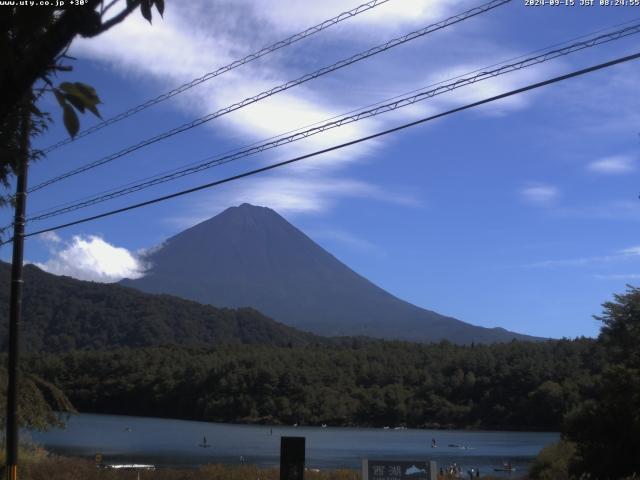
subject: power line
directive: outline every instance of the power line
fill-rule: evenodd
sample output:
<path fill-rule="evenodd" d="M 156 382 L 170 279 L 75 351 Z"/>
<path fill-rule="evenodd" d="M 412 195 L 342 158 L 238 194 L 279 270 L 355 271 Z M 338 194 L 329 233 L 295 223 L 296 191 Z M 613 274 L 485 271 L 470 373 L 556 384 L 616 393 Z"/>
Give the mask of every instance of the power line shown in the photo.
<path fill-rule="evenodd" d="M 89 135 L 104 128 L 127 118 L 207 81 L 283 48 L 322 31 L 345 20 L 349 19 L 385 3 L 391 0 L 372 0 L 334 17 L 284 39 L 274 43 L 229 64 L 207 73 L 168 92 L 162 94 L 130 109 L 116 115 L 80 132 L 74 137 L 69 137 L 49 146 L 42 150 L 46 154 L 55 150 L 78 139 Z"/>
<path fill-rule="evenodd" d="M 109 162 L 157 142 L 201 125 L 214 119 L 294 87 L 390 49 L 465 20 L 493 9 L 510 2 L 512 0 L 493 0 L 482 5 L 471 9 L 442 21 L 394 39 L 365 51 L 290 81 L 229 106 L 140 142 L 110 155 L 45 181 L 31 188 L 27 193 L 32 193 L 47 186 Z"/>
<path fill-rule="evenodd" d="M 393 100 L 399 99 L 404 96 L 422 91 L 426 89 L 476 73 L 519 60 L 531 55 L 542 52 L 599 34 L 603 32 L 634 23 L 640 21 L 640 16 L 635 18 L 593 31 L 575 37 L 524 53 L 478 69 L 443 80 L 379 101 L 338 114 L 326 119 L 302 126 L 246 145 L 228 150 L 219 154 L 219 156 L 237 152 L 244 149 L 297 132 L 370 108 L 374 107 Z M 38 210 L 31 215 L 35 216 L 46 213 L 87 200 L 115 192 L 121 189 L 177 172 L 189 167 L 197 165 L 214 157 L 192 162 L 149 176 L 135 180 L 119 186 L 115 187 L 47 208 Z M 11 227 L 13 223 L 0 230 Z"/>
<path fill-rule="evenodd" d="M 338 115 L 281 133 L 252 143 L 241 147 L 233 148 L 217 155 L 221 156 L 236 152 L 265 142 L 283 137 L 351 114 L 365 110 L 408 95 L 423 91 L 428 88 L 434 87 L 463 77 L 522 59 L 534 54 L 542 52 L 583 39 L 596 35 L 600 33 L 637 22 L 640 16 L 633 19 L 615 24 L 609 27 L 603 28 L 531 51 L 478 69 L 443 80 L 361 107 L 356 108 Z M 159 178 L 172 173 L 176 173 L 189 167 L 199 165 L 204 161 L 210 160 L 215 157 L 209 157 L 205 159 L 196 161 L 149 176 L 129 182 L 125 184 L 60 204 L 50 207 L 38 210 L 32 214 L 33 216 L 51 212 L 58 209 L 115 192 L 138 183 Z"/>
<path fill-rule="evenodd" d="M 363 110 L 353 115 L 347 116 L 301 131 L 237 151 L 219 156 L 211 157 L 200 163 L 137 183 L 133 182 L 121 188 L 90 197 L 89 199 L 73 202 L 38 215 L 34 215 L 26 219 L 30 222 L 46 219 L 93 205 L 177 179 L 189 175 L 293 142 L 339 127 L 401 108 L 474 83 L 543 63 L 550 60 L 635 34 L 640 33 L 640 23 L 620 30 L 579 42 L 513 63 L 504 65 L 492 70 L 481 71 L 473 76 L 461 76 L 454 82 L 442 85 L 432 89 L 420 91 L 404 97 L 394 97 L 393 101 L 380 104 L 374 108 Z"/>
<path fill-rule="evenodd" d="M 23 236 L 28 237 L 80 224 L 132 210 L 220 185 L 251 176 L 326 153 L 350 146 L 402 130 L 459 112 L 473 108 L 495 101 L 565 80 L 640 58 L 640 52 L 616 59 L 539 82 L 504 93 L 411 122 L 367 136 L 277 163 L 188 189 L 159 197 L 146 201 L 63 224 L 29 233 Z M 12 239 L 0 243 L 0 245 L 10 243 Z"/>

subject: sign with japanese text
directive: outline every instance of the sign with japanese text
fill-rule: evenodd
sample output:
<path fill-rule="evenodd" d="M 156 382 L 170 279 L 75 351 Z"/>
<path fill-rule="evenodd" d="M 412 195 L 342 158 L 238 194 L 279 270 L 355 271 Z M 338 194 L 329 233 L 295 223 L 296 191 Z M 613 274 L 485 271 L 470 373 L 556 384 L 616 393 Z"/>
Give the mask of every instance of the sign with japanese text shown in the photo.
<path fill-rule="evenodd" d="M 362 480 L 437 480 L 436 462 L 431 461 L 389 460 L 381 460 L 363 459 Z"/>

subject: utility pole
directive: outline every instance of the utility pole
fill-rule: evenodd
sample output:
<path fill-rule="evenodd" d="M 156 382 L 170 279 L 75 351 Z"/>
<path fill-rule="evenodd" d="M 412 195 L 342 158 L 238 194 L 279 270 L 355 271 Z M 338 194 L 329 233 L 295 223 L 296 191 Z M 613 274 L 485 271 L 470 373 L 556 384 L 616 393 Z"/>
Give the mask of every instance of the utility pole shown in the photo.
<path fill-rule="evenodd" d="M 19 430 L 17 406 L 18 391 L 19 326 L 21 317 L 22 303 L 24 237 L 27 179 L 29 154 L 30 116 L 30 101 L 25 101 L 22 106 L 21 119 L 19 153 L 15 202 L 15 209 L 10 300 L 8 372 L 6 431 L 6 480 L 17 480 Z"/>

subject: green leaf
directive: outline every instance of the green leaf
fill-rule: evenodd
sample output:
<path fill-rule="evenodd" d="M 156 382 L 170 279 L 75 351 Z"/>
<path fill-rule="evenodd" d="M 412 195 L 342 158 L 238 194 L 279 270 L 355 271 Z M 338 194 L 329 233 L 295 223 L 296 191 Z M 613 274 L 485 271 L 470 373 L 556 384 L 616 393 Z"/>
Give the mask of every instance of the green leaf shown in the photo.
<path fill-rule="evenodd" d="M 90 111 L 97 117 L 101 119 L 103 119 L 102 118 L 98 110 L 95 105 L 87 105 L 86 108 Z"/>
<path fill-rule="evenodd" d="M 95 89 L 89 85 L 79 82 L 75 82 L 74 85 L 78 91 L 88 99 L 92 100 L 94 105 L 101 103 L 99 98 Z"/>
<path fill-rule="evenodd" d="M 79 93 L 76 88 L 75 85 L 69 82 L 64 82 L 59 85 L 59 89 L 67 93 L 73 94 L 74 93 Z"/>
<path fill-rule="evenodd" d="M 78 82 L 72 83 L 64 82 L 60 84 L 59 88 L 69 95 L 76 97 L 83 102 L 85 106 L 90 105 L 94 105 L 101 103 L 99 98 L 94 88 L 88 85 Z"/>
<path fill-rule="evenodd" d="M 65 99 L 69 101 L 74 107 L 82 113 L 86 112 L 85 111 L 85 104 L 82 99 L 83 98 L 73 95 L 69 94 L 65 94 Z"/>
<path fill-rule="evenodd" d="M 102 118 L 96 106 L 96 105 L 102 103 L 94 88 L 89 85 L 79 82 L 69 83 L 71 82 L 64 82 L 59 86 L 60 91 L 56 94 L 59 102 L 61 97 L 65 104 L 67 100 L 70 103 L 79 111 L 84 113 L 86 108 L 99 118 Z M 63 107 L 65 106 L 61 103 Z"/>
<path fill-rule="evenodd" d="M 161 16 L 162 18 L 164 13 L 165 5 L 164 0 L 155 0 L 155 4 L 157 9 Z"/>
<path fill-rule="evenodd" d="M 56 99 L 61 107 L 64 108 L 66 101 L 61 91 L 56 88 L 54 88 L 53 91 L 56 98 Z"/>
<path fill-rule="evenodd" d="M 69 134 L 73 137 L 78 133 L 80 124 L 79 125 L 79 120 L 75 111 L 69 104 L 65 103 L 63 107 L 63 118 L 64 124 Z"/>
<path fill-rule="evenodd" d="M 152 0 L 141 0 L 141 4 L 140 6 L 141 12 L 144 18 L 151 23 L 152 23 L 151 1 Z"/>

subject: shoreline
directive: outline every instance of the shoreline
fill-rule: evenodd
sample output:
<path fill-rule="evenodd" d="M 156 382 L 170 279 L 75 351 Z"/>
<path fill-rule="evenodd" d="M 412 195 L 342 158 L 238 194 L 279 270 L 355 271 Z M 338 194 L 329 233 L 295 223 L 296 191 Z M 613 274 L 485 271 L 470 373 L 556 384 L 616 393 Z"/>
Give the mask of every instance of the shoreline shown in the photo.
<path fill-rule="evenodd" d="M 405 429 L 401 430 L 385 430 L 378 428 L 265 426 L 259 425 L 207 423 L 152 417 L 135 417 L 116 415 L 81 414 L 72 418 L 66 429 L 44 433 L 32 432 L 31 440 L 58 455 L 83 458 L 90 461 L 99 453 L 103 464 L 152 464 L 158 467 L 193 470 L 208 464 L 221 464 L 234 468 L 241 465 L 240 457 L 244 457 L 245 463 L 260 468 L 273 468 L 279 466 L 280 440 L 281 436 L 302 436 L 306 438 L 306 466 L 311 469 L 328 470 L 359 469 L 363 458 L 391 460 L 433 460 L 443 467 L 455 463 L 469 469 L 473 466 L 488 474 L 508 460 L 521 471 L 526 471 L 538 453 L 546 446 L 558 440 L 558 434 L 458 430 L 454 431 Z M 212 448 L 199 448 L 204 434 Z M 431 448 L 433 438 L 437 439 L 437 448 Z"/>
<path fill-rule="evenodd" d="M 134 413 L 115 413 L 91 411 L 78 411 L 77 413 L 61 414 L 70 418 L 79 415 L 94 415 L 137 418 L 142 418 L 152 420 L 181 421 L 233 426 L 288 428 L 319 428 L 387 430 L 391 431 L 404 430 L 449 431 L 455 431 L 475 433 L 526 433 L 559 434 L 558 431 L 524 428 L 493 428 L 469 426 L 460 426 L 453 424 L 445 425 L 436 423 L 416 426 L 394 425 L 379 425 L 350 423 L 334 425 L 322 424 L 315 425 L 307 424 L 300 424 L 270 423 L 263 419 L 242 421 L 233 421 L 211 420 L 195 418 L 154 416 Z"/>

